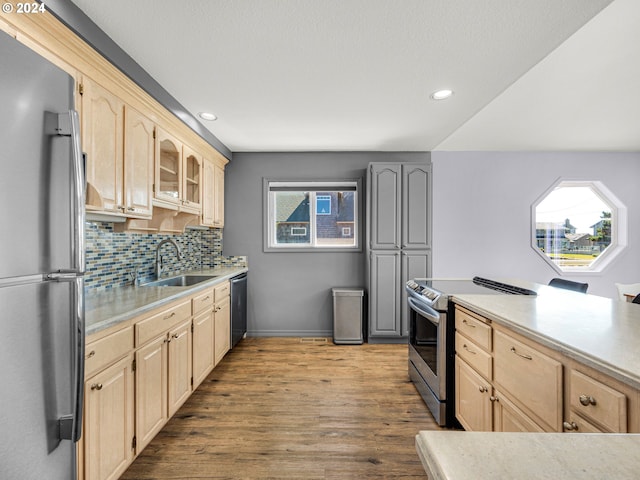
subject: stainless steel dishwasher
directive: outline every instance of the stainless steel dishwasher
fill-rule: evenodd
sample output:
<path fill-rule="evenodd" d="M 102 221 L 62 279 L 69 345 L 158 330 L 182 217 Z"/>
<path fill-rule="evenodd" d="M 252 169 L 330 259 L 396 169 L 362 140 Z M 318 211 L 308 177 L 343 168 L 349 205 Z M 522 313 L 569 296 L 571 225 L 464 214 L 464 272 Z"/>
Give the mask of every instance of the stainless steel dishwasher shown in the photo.
<path fill-rule="evenodd" d="M 233 348 L 241 339 L 245 337 L 247 330 L 247 285 L 248 275 L 246 272 L 230 279 L 231 289 L 231 347 Z"/>

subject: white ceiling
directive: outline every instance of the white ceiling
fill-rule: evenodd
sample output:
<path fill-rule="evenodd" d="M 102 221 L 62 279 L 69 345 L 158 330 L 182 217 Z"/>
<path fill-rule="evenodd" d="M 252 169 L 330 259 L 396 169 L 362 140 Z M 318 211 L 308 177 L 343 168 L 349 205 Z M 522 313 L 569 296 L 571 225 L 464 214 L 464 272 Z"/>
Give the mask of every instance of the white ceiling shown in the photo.
<path fill-rule="evenodd" d="M 423 0 L 108 0 L 72 0 L 99 26 L 190 112 L 211 111 L 219 117 L 217 121 L 202 123 L 232 151 L 324 151 L 541 150 L 640 150 L 640 0 Z M 442 87 L 455 90 L 453 98 L 435 103 L 428 95 Z"/>

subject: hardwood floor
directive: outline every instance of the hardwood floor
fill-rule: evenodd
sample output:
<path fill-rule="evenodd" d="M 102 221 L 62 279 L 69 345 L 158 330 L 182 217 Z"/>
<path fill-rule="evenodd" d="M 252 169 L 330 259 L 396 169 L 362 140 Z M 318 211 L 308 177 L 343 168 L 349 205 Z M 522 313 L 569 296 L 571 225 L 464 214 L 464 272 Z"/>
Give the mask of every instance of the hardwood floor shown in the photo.
<path fill-rule="evenodd" d="M 123 475 L 122 479 L 307 479 L 383 478 L 404 479 L 425 479 L 426 475 L 415 451 L 414 436 L 419 430 L 439 429 L 407 375 L 407 345 L 334 345 L 330 338 L 324 343 L 292 338 L 247 338 L 229 353 Z"/>

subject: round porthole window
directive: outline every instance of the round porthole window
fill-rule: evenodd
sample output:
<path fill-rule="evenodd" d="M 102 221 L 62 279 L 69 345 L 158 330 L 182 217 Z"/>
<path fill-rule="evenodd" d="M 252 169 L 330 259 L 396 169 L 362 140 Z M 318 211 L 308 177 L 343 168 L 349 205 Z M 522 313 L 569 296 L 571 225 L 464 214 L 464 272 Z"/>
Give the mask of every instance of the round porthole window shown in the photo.
<path fill-rule="evenodd" d="M 549 189 L 532 205 L 532 246 L 557 272 L 599 272 L 614 259 L 627 244 L 627 216 L 626 207 L 599 181 L 578 181 L 560 180 Z"/>

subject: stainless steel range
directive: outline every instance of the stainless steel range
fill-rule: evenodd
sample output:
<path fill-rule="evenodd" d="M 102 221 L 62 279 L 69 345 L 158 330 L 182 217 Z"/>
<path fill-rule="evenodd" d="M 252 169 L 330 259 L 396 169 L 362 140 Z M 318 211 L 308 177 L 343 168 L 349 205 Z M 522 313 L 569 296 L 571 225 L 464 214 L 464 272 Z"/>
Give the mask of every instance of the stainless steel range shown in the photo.
<path fill-rule="evenodd" d="M 471 279 L 432 279 L 428 278 L 409 280 L 405 287 L 408 294 L 409 318 L 409 374 L 418 391 L 429 408 L 438 424 L 442 426 L 453 426 L 455 422 L 454 401 L 454 307 L 450 299 L 454 294 L 501 294 L 536 295 L 535 291 L 529 288 L 478 277 Z"/>

